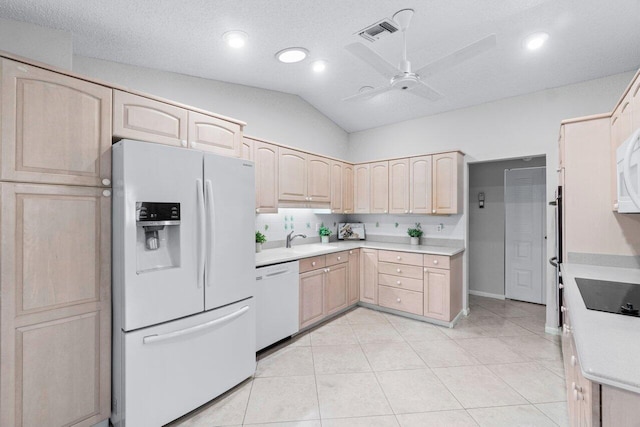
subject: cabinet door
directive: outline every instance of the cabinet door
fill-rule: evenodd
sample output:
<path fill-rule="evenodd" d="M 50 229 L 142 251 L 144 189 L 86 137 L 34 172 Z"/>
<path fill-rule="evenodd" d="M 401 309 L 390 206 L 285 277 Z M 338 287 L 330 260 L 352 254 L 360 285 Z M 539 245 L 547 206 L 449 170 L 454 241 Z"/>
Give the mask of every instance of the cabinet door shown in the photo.
<path fill-rule="evenodd" d="M 409 158 L 403 159 L 389 161 L 389 213 L 396 214 L 405 214 L 409 213 Z"/>
<path fill-rule="evenodd" d="M 631 97 L 630 92 L 622 101 L 613 113 L 611 119 L 611 158 L 610 162 L 611 168 L 611 180 L 610 184 L 613 209 L 617 211 L 617 148 L 632 134 Z"/>
<path fill-rule="evenodd" d="M 449 293 L 450 285 L 450 274 L 449 270 L 429 268 L 425 268 L 424 277 L 424 316 L 446 321 L 450 321 L 450 297 Z"/>
<path fill-rule="evenodd" d="M 452 152 L 432 156 L 433 166 L 433 198 L 432 213 L 437 214 L 456 214 L 462 211 L 462 196 L 463 192 L 462 187 L 462 157 L 460 153 Z"/>
<path fill-rule="evenodd" d="M 349 256 L 348 267 L 349 271 L 348 278 L 348 305 L 356 304 L 359 300 L 360 296 L 360 249 L 349 250 Z"/>
<path fill-rule="evenodd" d="M 242 131 L 242 126 L 236 123 L 231 122 L 215 117 L 192 111 L 188 111 L 188 129 L 189 147 L 203 151 L 225 156 L 234 157 L 241 157 Z"/>
<path fill-rule="evenodd" d="M 415 214 L 432 214 L 432 156 L 410 157 L 410 177 L 409 181 L 410 197 L 409 212 Z"/>
<path fill-rule="evenodd" d="M 278 157 L 279 147 L 275 145 L 255 140 L 253 142 L 253 158 L 255 162 L 256 190 L 256 212 L 261 213 L 277 213 L 278 209 L 278 187 L 279 175 L 278 173 L 279 161 Z"/>
<path fill-rule="evenodd" d="M 53 72 L 1 58 L 0 86 L 1 92 L 0 112 L 1 146 L 0 180 L 93 186 L 102 186 L 102 179 L 111 179 L 111 89 Z"/>
<path fill-rule="evenodd" d="M 325 273 L 324 269 L 320 269 L 300 274 L 300 288 L 299 292 L 300 302 L 299 307 L 300 329 L 310 325 L 320 320 L 324 317 L 324 287 Z"/>
<path fill-rule="evenodd" d="M 331 213 L 343 213 L 343 201 L 344 173 L 343 163 L 334 161 L 331 164 Z"/>
<path fill-rule="evenodd" d="M 174 146 L 181 146 L 186 147 L 187 135 L 187 110 L 168 104 L 140 96 L 117 90 L 113 90 L 113 137 L 125 138 L 158 143 Z"/>
<path fill-rule="evenodd" d="M 343 199 L 342 197 L 343 211 L 345 213 L 354 213 L 354 166 L 349 164 L 343 164 Z"/>
<path fill-rule="evenodd" d="M 111 198 L 103 196 L 101 188 L 1 183 L 0 188 L 1 212 L 1 281 L 0 322 L 1 327 L 0 372 L 3 380 L 0 384 L 0 426 L 29 426 L 60 425 L 89 426 L 108 418 L 110 413 L 111 310 L 110 249 Z"/>
<path fill-rule="evenodd" d="M 308 173 L 307 190 L 308 202 L 326 203 L 330 203 L 332 190 L 331 187 L 331 177 L 332 173 L 331 168 L 331 161 L 328 159 L 323 157 L 311 155 L 307 155 L 307 169 Z"/>
<path fill-rule="evenodd" d="M 355 213 L 370 213 L 370 171 L 369 164 L 354 165 L 354 171 L 355 175 L 354 182 L 354 209 Z"/>
<path fill-rule="evenodd" d="M 364 248 L 360 250 L 361 255 L 360 266 L 360 301 L 372 304 L 378 304 L 378 297 L 377 293 L 378 289 L 378 251 L 373 249 L 366 249 Z"/>
<path fill-rule="evenodd" d="M 389 205 L 389 161 L 384 161 L 370 164 L 371 185 L 370 208 L 370 213 L 388 213 Z"/>
<path fill-rule="evenodd" d="M 347 307 L 348 303 L 348 274 L 349 272 L 347 263 L 341 263 L 327 268 L 327 271 L 325 279 L 325 315 L 330 315 Z"/>
<path fill-rule="evenodd" d="M 307 199 L 307 154 L 286 148 L 279 147 L 279 200 L 288 201 L 300 201 L 305 202 Z"/>
<path fill-rule="evenodd" d="M 243 138 L 241 148 L 241 158 L 245 160 L 253 161 L 254 160 L 253 153 L 253 140 L 252 140 L 248 138 Z"/>
<path fill-rule="evenodd" d="M 631 103 L 632 125 L 633 130 L 640 128 L 640 78 L 637 78 L 633 85 L 631 89 Z"/>

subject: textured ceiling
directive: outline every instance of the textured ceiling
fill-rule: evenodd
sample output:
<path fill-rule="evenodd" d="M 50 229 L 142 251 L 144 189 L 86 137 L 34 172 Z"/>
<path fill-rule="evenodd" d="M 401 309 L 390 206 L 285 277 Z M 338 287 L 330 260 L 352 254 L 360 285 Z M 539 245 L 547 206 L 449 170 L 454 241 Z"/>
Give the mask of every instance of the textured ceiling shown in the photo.
<path fill-rule="evenodd" d="M 372 0 L 110 0 L 0 0 L 0 17 L 27 22 L 72 32 L 75 54 L 296 94 L 302 97 L 343 128 L 350 132 L 508 97 L 632 70 L 640 66 L 640 0 L 439 0 L 420 1 Z M 343 103 L 342 98 L 357 93 L 360 86 L 383 86 L 387 81 L 344 49 L 345 45 L 361 39 L 353 33 L 408 6 L 416 10 L 408 35 L 408 53 L 414 69 L 492 33 L 498 35 L 496 48 L 461 65 L 429 77 L 427 82 L 446 97 L 433 103 L 411 94 L 394 91 L 366 101 Z M 401 35 L 397 33 L 370 45 L 393 64 L 399 60 Z M 288 46 L 303 46 L 310 51 L 309 59 L 294 65 L 281 64 L 274 59 L 274 53 Z M 239 28 L 249 34 L 249 44 L 241 51 L 230 49 L 221 39 L 223 32 Z M 547 46 L 533 53 L 522 48 L 522 39 L 537 30 L 550 33 Z M 328 60 L 329 66 L 324 74 L 314 74 L 310 68 L 310 61 L 317 58 Z"/>

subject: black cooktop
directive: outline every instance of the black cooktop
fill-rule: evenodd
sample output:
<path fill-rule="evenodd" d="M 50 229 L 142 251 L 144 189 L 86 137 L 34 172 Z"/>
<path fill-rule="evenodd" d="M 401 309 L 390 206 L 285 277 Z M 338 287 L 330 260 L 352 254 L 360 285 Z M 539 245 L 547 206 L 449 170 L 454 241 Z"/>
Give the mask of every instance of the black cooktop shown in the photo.
<path fill-rule="evenodd" d="M 640 317 L 638 309 L 640 309 L 640 284 L 616 282 L 579 278 L 575 279 L 583 299 L 587 308 L 593 310 L 633 316 Z"/>

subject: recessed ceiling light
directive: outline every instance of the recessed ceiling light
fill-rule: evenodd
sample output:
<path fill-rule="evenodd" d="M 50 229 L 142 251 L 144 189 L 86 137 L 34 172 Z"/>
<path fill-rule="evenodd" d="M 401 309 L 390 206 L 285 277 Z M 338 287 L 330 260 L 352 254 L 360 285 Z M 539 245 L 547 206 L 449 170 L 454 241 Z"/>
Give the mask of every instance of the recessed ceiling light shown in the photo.
<path fill-rule="evenodd" d="M 317 60 L 312 63 L 312 68 L 314 72 L 319 73 L 325 71 L 327 64 L 328 63 L 324 60 Z"/>
<path fill-rule="evenodd" d="M 223 37 L 224 41 L 231 47 L 236 49 L 244 47 L 247 41 L 248 37 L 247 33 L 237 30 L 232 31 L 224 32 Z"/>
<path fill-rule="evenodd" d="M 298 47 L 294 47 L 290 48 L 284 49 L 276 53 L 276 57 L 280 62 L 287 63 L 296 63 L 301 61 L 305 59 L 308 53 L 306 49 Z"/>
<path fill-rule="evenodd" d="M 549 37 L 548 33 L 541 32 L 532 34 L 525 39 L 524 42 L 525 47 L 530 50 L 536 50 L 542 47 L 546 41 Z"/>

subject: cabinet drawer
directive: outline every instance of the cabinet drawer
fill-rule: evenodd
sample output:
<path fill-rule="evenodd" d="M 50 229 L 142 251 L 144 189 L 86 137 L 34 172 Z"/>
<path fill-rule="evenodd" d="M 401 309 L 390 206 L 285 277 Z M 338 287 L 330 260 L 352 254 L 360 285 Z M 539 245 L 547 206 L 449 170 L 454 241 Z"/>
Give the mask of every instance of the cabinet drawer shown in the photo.
<path fill-rule="evenodd" d="M 396 276 L 403 277 L 418 279 L 423 279 L 423 269 L 422 267 L 393 263 L 383 262 L 379 262 L 379 273 L 384 274 L 388 274 Z"/>
<path fill-rule="evenodd" d="M 301 259 L 299 262 L 299 272 L 301 273 L 325 267 L 326 263 L 325 262 L 325 255 L 321 256 L 314 257 Z"/>
<path fill-rule="evenodd" d="M 414 291 L 419 292 L 423 292 L 423 280 L 396 276 L 385 274 L 380 274 L 378 284 L 388 286 L 396 288 Z"/>
<path fill-rule="evenodd" d="M 391 251 L 387 251 L 379 250 L 379 261 L 395 263 L 411 265 L 419 266 L 423 265 L 423 254 L 414 253 Z"/>
<path fill-rule="evenodd" d="M 450 269 L 450 257 L 446 256 L 438 255 L 432 255 L 426 254 L 428 255 L 424 255 L 424 267 L 432 267 L 446 269 Z"/>
<path fill-rule="evenodd" d="M 393 288 L 385 286 L 379 286 L 378 303 L 381 306 L 386 307 L 419 315 L 423 315 L 423 295 L 422 293 Z"/>
<path fill-rule="evenodd" d="M 326 255 L 326 266 L 330 266 L 335 265 L 341 263 L 348 262 L 349 256 L 349 251 L 341 251 L 343 252 L 339 252 Z"/>

